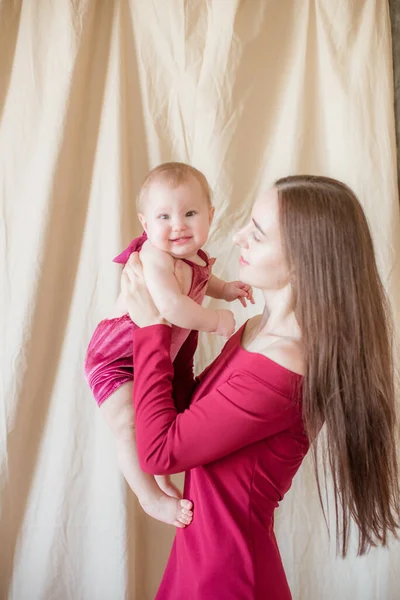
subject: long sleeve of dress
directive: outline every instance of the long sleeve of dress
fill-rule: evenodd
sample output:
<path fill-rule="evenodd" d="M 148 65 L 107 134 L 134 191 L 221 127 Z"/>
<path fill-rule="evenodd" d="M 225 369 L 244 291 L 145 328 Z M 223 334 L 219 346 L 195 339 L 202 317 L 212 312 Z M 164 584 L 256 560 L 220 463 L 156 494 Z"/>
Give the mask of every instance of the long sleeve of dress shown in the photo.
<path fill-rule="evenodd" d="M 171 328 L 164 325 L 156 325 L 135 330 L 133 334 L 135 383 L 134 392 L 135 421 L 137 445 L 140 464 L 144 471 L 155 474 L 169 474 L 184 471 L 216 460 L 250 444 L 276 434 L 289 428 L 298 420 L 299 414 L 294 402 L 257 375 L 246 371 L 233 370 L 223 383 L 191 404 L 184 412 L 178 413 L 174 405 L 172 384 L 174 372 L 169 353 L 171 337 Z"/>
<path fill-rule="evenodd" d="M 198 339 L 198 331 L 192 330 L 177 354 L 173 363 L 174 374 L 172 383 L 174 400 L 178 412 L 182 412 L 189 406 L 191 398 L 195 388 L 195 380 L 193 371 L 194 363 L 194 355 L 197 347 Z"/>

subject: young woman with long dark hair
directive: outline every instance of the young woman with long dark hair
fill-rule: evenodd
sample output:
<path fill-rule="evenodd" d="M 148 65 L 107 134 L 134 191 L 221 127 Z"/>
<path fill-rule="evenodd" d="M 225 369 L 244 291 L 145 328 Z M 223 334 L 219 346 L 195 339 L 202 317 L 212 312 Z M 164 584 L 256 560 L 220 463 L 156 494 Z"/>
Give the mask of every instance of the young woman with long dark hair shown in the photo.
<path fill-rule="evenodd" d="M 193 380 L 191 359 L 197 342 L 191 335 L 175 363 L 175 379 L 169 352 L 170 327 L 159 315 L 144 284 L 139 257 L 133 253 L 123 273 L 122 285 L 130 317 L 141 327 L 133 333 L 135 382 L 134 392 L 135 424 L 139 459 L 144 470 L 157 475 L 186 471 L 184 496 L 193 502 L 194 520 L 189 526 L 178 531 L 157 600 L 287 600 L 291 598 L 273 530 L 273 512 L 289 487 L 310 445 L 317 452 L 322 427 L 325 431 L 325 465 L 330 468 L 333 479 L 339 549 L 343 556 L 348 551 L 350 521 L 358 526 L 358 552 L 363 555 L 373 545 L 386 545 L 390 534 L 395 534 L 399 525 L 399 476 L 396 452 L 397 429 L 392 339 L 389 307 L 377 269 L 371 236 L 363 210 L 353 192 L 344 184 L 326 177 L 295 176 L 282 179 L 256 200 L 249 222 L 234 238 L 240 249 L 240 279 L 263 292 L 265 305 L 263 313 L 248 320 L 228 341 L 220 354 L 198 379 Z M 173 394 L 186 395 L 186 410 L 177 413 Z"/>

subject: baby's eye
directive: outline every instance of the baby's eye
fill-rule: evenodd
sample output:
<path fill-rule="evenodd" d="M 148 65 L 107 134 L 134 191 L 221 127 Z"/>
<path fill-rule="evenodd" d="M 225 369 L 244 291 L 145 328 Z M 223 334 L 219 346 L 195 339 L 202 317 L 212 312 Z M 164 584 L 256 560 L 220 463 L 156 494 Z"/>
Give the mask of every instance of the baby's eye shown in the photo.
<path fill-rule="evenodd" d="M 159 219 L 163 219 L 164 220 L 169 219 L 169 215 L 167 214 L 161 214 L 160 216 L 159 214 Z"/>
<path fill-rule="evenodd" d="M 260 242 L 261 241 L 256 235 L 254 231 L 252 234 L 253 239 L 257 242 Z"/>
<path fill-rule="evenodd" d="M 186 214 L 186 217 L 190 217 L 195 215 L 196 214 L 197 214 L 195 210 L 190 210 L 192 211 L 188 211 Z"/>

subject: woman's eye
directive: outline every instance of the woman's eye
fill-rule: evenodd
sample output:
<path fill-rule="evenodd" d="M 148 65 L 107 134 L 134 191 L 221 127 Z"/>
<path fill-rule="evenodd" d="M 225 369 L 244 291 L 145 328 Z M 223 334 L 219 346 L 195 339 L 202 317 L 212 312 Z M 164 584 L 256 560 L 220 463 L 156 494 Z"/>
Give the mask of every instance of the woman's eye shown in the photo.
<path fill-rule="evenodd" d="M 260 240 L 253 231 L 252 235 L 253 239 L 257 242 L 260 242 Z"/>
<path fill-rule="evenodd" d="M 196 213 L 197 212 L 193 210 L 191 211 L 190 211 L 186 213 L 186 217 L 190 217 L 195 215 Z"/>
<path fill-rule="evenodd" d="M 160 216 L 159 214 L 159 218 L 165 220 L 169 218 L 169 215 L 165 214 L 161 214 Z"/>

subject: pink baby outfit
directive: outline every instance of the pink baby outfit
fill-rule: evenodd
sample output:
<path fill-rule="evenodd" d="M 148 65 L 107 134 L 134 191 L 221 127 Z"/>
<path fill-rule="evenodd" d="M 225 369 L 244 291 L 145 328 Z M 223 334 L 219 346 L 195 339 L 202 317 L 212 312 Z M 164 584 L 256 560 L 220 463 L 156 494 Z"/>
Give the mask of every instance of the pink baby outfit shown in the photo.
<path fill-rule="evenodd" d="M 130 318 L 128 314 L 119 317 L 102 320 L 97 326 L 92 336 L 87 350 L 84 367 L 85 375 L 96 401 L 99 406 L 118 388 L 123 384 L 129 381 L 133 381 L 133 330 L 138 327 Z M 197 254 L 206 264 L 201 266 L 188 260 L 182 259 L 192 268 L 192 281 L 188 296 L 198 303 L 202 304 L 211 272 L 212 265 L 216 260 L 210 259 L 204 251 L 200 249 Z M 173 361 L 189 334 L 191 330 L 172 326 L 171 357 Z M 133 251 L 139 252 L 148 236 L 144 233 L 139 237 L 134 239 L 124 251 L 113 260 L 124 265 Z"/>

